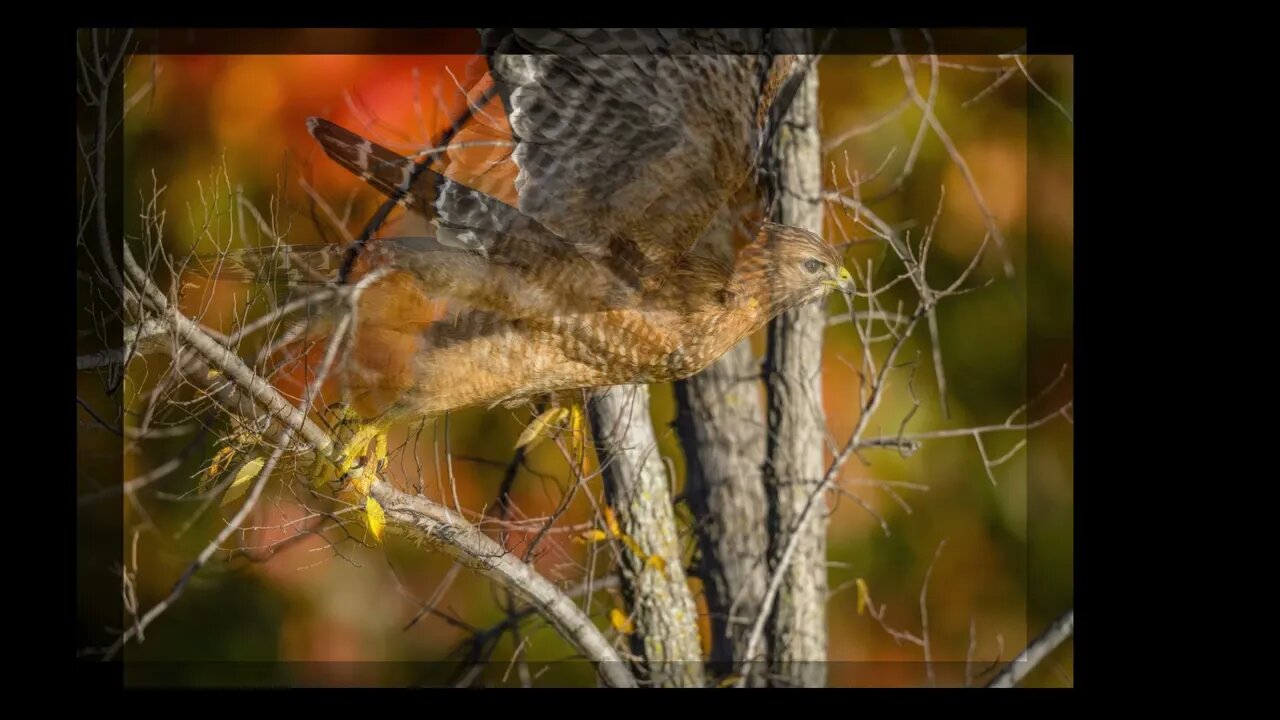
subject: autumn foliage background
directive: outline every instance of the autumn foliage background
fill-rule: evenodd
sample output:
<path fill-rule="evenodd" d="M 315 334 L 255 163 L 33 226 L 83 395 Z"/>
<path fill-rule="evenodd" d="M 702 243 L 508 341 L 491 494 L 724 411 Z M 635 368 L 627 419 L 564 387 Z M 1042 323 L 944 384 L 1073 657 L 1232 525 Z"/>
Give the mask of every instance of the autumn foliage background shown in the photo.
<path fill-rule="evenodd" d="M 1001 456 L 1025 436 L 1028 448 L 988 477 L 972 438 L 934 440 L 907 459 L 892 451 L 868 452 L 845 468 L 846 477 L 924 484 L 929 490 L 897 489 L 908 509 L 876 486 L 848 486 L 885 518 L 892 532 L 886 538 L 876 518 L 846 498 L 830 504 L 830 685 L 917 685 L 923 682 L 920 648 L 898 643 L 858 607 L 854 580 L 862 577 L 889 624 L 918 632 L 920 583 L 941 541 L 947 541 L 930 579 L 929 622 L 934 661 L 963 664 L 975 629 L 974 660 L 980 668 L 1020 652 L 1035 631 L 1072 604 L 1072 428 L 1061 419 L 1030 432 L 991 437 L 988 453 Z M 351 203 L 350 226 L 357 232 L 381 198 L 324 156 L 304 127 L 308 116 L 321 116 L 408 153 L 437 136 L 464 103 L 454 79 L 466 86 L 478 57 L 358 55 L 138 56 L 127 67 L 125 96 L 144 88 L 124 124 L 125 172 L 127 233 L 156 177 L 168 215 L 164 244 L 170 253 L 207 252 L 191 219 L 204 188 L 224 171 L 227 183 L 264 211 L 279 197 L 279 231 L 291 244 L 338 241 L 299 185 L 301 177 L 341 212 Z M 912 341 L 901 357 L 921 357 L 912 389 L 923 400 L 907 431 L 999 424 L 1072 361 L 1072 126 L 1019 75 L 966 107 L 997 75 L 958 67 L 1008 65 L 992 56 L 943 57 L 936 111 L 967 161 L 1006 237 L 1016 273 L 1006 279 L 997 253 L 987 253 L 976 279 L 991 285 L 941 304 L 939 327 L 950 390 L 950 418 L 939 407 L 926 341 Z M 300 661 L 256 665 L 255 681 L 416 681 L 410 665 L 304 661 L 439 661 L 465 639 L 468 631 L 431 615 L 407 626 L 453 566 L 446 557 L 394 538 L 383 548 L 345 544 L 340 555 L 318 538 L 309 538 L 264 561 L 216 565 L 203 571 L 179 603 L 124 652 L 133 682 L 202 683 L 199 661 Z M 930 136 L 902 189 L 871 206 L 892 224 L 914 219 L 913 237 L 930 221 L 946 188 L 929 275 L 953 279 L 967 264 L 985 232 L 982 215 L 940 142 Z M 192 556 L 215 534 L 232 508 L 211 509 L 188 528 L 194 504 L 147 494 L 137 498 L 154 529 L 138 545 L 138 590 L 143 608 L 165 596 Z M 528 411 L 471 409 L 451 416 L 450 445 L 461 506 L 477 511 L 491 504 Z M 819 63 L 823 139 L 869 123 L 898 107 L 905 93 L 899 67 L 871 56 L 829 56 Z M 878 127 L 825 150 L 843 180 L 845 163 L 867 176 L 897 147 L 879 179 L 863 189 L 864 198 L 889 185 L 913 140 L 921 112 L 912 106 Z M 857 402 L 856 335 L 848 324 L 829 327 L 824 351 L 823 402 L 833 438 L 845 438 L 856 420 Z M 517 480 L 512 498 L 525 516 L 540 517 L 552 511 L 569 476 L 560 454 L 546 442 L 529 455 L 533 469 Z M 437 607 L 480 629 L 502 620 L 498 591 L 465 569 L 452 582 Z M 423 485 L 432 496 L 443 423 L 393 431 L 393 474 L 411 472 L 414 443 L 426 469 Z M 293 532 L 288 522 L 302 513 L 286 489 L 274 484 L 240 541 L 260 547 Z M 683 456 L 671 426 L 676 410 L 670 386 L 654 386 L 652 413 L 662 453 L 674 463 L 677 496 L 683 481 Z M 1027 68 L 1044 90 L 1071 108 L 1071 58 L 1031 57 Z M 192 295 L 207 306 L 206 323 L 225 332 L 245 287 L 223 282 Z M 135 477 L 171 459 L 190 439 L 136 446 L 124 455 L 124 477 Z M 217 446 L 209 433 L 179 471 L 154 486 L 180 499 Z M 552 630 L 536 623 L 523 656 L 535 664 L 563 659 L 573 652 Z M 879 434 L 894 434 L 912 404 L 905 382 L 896 381 L 878 415 Z M 537 563 L 548 577 L 573 572 L 564 555 L 584 556 L 583 547 L 562 538 Z M 1031 678 L 1034 685 L 1070 684 L 1070 649 Z M 832 205 L 827 220 L 829 240 L 868 236 Z M 543 678 L 589 683 L 592 673 L 580 663 L 558 663 Z M 1035 419 L 1071 397 L 1071 368 L 1064 384 L 1030 412 Z M 130 368 L 131 393 L 145 394 L 156 375 Z M 850 261 L 882 258 L 882 242 L 855 246 Z M 589 522 L 590 506 L 580 498 L 562 523 Z M 136 504 L 124 503 L 126 529 L 142 521 Z M 604 624 L 611 600 L 600 594 L 592 614 Z M 507 659 L 513 649 L 506 640 L 494 657 Z M 928 67 L 918 66 L 917 81 L 927 88 Z M 256 244 L 261 236 L 252 231 L 238 243 Z"/>

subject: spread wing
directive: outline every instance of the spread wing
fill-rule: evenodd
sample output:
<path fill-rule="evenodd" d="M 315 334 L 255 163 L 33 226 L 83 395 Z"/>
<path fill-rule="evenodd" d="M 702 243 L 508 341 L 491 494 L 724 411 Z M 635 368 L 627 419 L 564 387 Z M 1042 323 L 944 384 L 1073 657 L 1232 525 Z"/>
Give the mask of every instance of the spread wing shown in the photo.
<path fill-rule="evenodd" d="M 402 205 L 432 217 L 437 230 L 433 238 L 379 238 L 367 245 L 353 265 L 356 275 L 382 267 L 414 271 L 431 294 L 464 306 L 521 317 L 635 306 L 640 300 L 641 288 L 632 264 L 639 262 L 633 246 L 616 240 L 602 256 L 589 256 L 530 217 L 495 197 L 471 188 L 443 172 L 461 173 L 455 161 L 438 173 L 434 162 L 406 157 L 328 121 L 312 117 L 307 126 L 331 158 Z M 336 246 L 313 246 L 281 253 L 276 249 L 238 251 L 209 258 L 205 266 L 220 268 L 220 276 L 300 284 L 309 276 L 330 283 L 339 277 L 338 268 L 349 249 Z"/>
<path fill-rule="evenodd" d="M 579 303 L 592 303 L 607 295 L 615 306 L 641 297 L 659 284 L 680 257 L 693 249 L 709 222 L 753 172 L 775 101 L 788 98 L 795 70 L 794 56 L 767 55 L 768 33 L 762 30 L 545 30 L 504 29 L 481 31 L 489 56 L 489 71 L 469 93 L 469 111 L 443 150 L 408 160 L 321 119 L 311 122 L 311 130 L 328 155 L 381 191 L 436 220 L 438 242 L 547 275 L 547 266 L 595 267 L 594 290 L 569 288 Z"/>
<path fill-rule="evenodd" d="M 489 69 L 506 108 L 512 133 L 518 209 L 591 257 L 603 257 L 628 252 L 630 269 L 646 282 L 658 277 L 691 248 L 711 218 L 752 172 L 761 139 L 763 110 L 769 103 L 770 58 L 762 53 L 765 39 L 763 30 L 631 30 L 513 29 L 484 32 L 485 42 L 493 48 Z"/>

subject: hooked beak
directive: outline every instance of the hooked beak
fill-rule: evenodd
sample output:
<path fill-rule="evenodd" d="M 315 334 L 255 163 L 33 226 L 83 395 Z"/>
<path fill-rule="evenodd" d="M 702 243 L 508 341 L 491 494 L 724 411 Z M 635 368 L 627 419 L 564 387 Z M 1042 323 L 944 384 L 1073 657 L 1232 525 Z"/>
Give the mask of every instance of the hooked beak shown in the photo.
<path fill-rule="evenodd" d="M 838 272 L 838 280 L 835 287 L 840 290 L 846 297 L 852 300 L 855 288 L 853 277 L 847 269 L 842 266 Z"/>
<path fill-rule="evenodd" d="M 823 284 L 834 289 L 838 290 L 847 296 L 852 296 L 854 289 L 854 279 L 846 268 L 840 267 L 838 271 L 838 278 L 835 280 L 824 280 Z"/>
<path fill-rule="evenodd" d="M 851 274 L 845 267 L 841 266 L 838 271 L 838 276 L 837 280 L 828 282 L 832 288 L 840 291 L 844 297 L 851 318 L 853 312 L 855 287 L 854 280 Z"/>

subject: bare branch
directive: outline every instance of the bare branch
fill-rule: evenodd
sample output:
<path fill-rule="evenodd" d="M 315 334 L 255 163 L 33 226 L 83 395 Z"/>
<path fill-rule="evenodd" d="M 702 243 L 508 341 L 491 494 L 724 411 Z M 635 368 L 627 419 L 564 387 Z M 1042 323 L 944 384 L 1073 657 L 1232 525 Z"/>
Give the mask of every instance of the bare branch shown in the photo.
<path fill-rule="evenodd" d="M 1004 236 L 1000 230 L 997 220 L 987 204 L 968 164 L 955 145 L 949 134 L 933 112 L 932 103 L 920 94 L 909 61 L 905 55 L 899 55 L 898 59 L 908 90 L 917 106 L 924 112 L 924 119 L 942 143 L 952 161 L 960 171 L 986 223 L 988 230 L 995 239 L 1004 257 L 1004 269 L 1007 277 L 1012 277 L 1014 270 Z M 936 56 L 930 55 L 931 62 L 936 66 Z M 900 44 L 901 39 L 895 31 L 895 40 Z"/>
<path fill-rule="evenodd" d="M 380 479 L 370 491 L 386 511 L 388 520 L 433 542 L 437 547 L 532 601 L 584 656 L 596 662 L 602 677 L 613 686 L 634 686 L 636 682 L 610 644 L 576 605 L 526 564 L 511 555 L 451 511 L 418 496 L 407 496 Z M 199 555 L 167 598 L 153 608 L 107 652 L 110 657 L 137 632 L 142 630 L 180 597 L 190 577 L 204 566 L 230 534 L 236 531 L 257 502 L 268 477 L 296 431 L 320 454 L 336 461 L 334 439 L 306 416 L 311 391 L 300 408 L 291 404 L 228 349 L 211 338 L 197 325 L 172 306 L 128 252 L 124 254 L 126 268 L 134 282 L 179 336 L 283 426 L 279 443 L 257 478 L 248 500 L 224 530 Z"/>
<path fill-rule="evenodd" d="M 912 97 L 908 93 L 894 108 L 869 123 L 855 126 L 842 132 L 838 135 L 825 141 L 822 148 L 824 153 L 834 150 L 850 139 L 873 132 L 900 116 L 912 103 Z"/>
<path fill-rule="evenodd" d="M 921 588 L 919 598 L 919 604 L 921 616 L 921 635 L 926 673 L 931 686 L 936 686 L 936 678 L 933 667 L 929 631 L 927 595 L 930 578 L 935 566 L 946 544 L 945 538 L 939 544 L 927 570 Z"/>
<path fill-rule="evenodd" d="M 1074 626 L 1074 609 L 1068 611 L 1054 622 L 1043 634 L 1034 641 L 988 684 L 988 688 L 1012 688 L 1024 679 L 1046 658 L 1073 634 Z"/>
<path fill-rule="evenodd" d="M 379 481 L 371 487 L 371 493 L 383 507 L 388 519 L 468 567 L 514 591 L 537 608 L 584 656 L 594 661 L 605 680 L 614 687 L 635 687 L 636 681 L 614 649 L 572 600 L 533 569 L 451 511 L 422 497 L 401 492 L 387 482 Z"/>
<path fill-rule="evenodd" d="M 1014 53 L 1012 56 L 1018 68 L 1026 78 L 1029 84 L 1051 103 L 1069 122 L 1074 123 L 1072 116 L 1065 106 L 1040 86 L 1031 76 L 1019 53 Z"/>

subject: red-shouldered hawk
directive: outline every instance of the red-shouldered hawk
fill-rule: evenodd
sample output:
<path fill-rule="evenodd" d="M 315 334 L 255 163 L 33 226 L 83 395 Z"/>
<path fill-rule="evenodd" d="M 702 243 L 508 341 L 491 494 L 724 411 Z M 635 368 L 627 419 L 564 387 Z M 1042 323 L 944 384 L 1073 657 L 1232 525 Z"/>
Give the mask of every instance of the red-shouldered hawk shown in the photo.
<path fill-rule="evenodd" d="M 762 148 L 778 119 L 774 101 L 786 98 L 797 75 L 796 57 L 767 54 L 767 34 L 759 30 L 658 30 L 648 31 L 508 30 L 483 34 L 490 49 L 489 72 L 471 91 L 469 116 L 445 146 L 408 159 L 322 119 L 311 118 L 308 128 L 329 156 L 374 187 L 435 222 L 435 237 L 372 239 L 365 247 L 298 250 L 291 257 L 328 257 L 346 282 L 360 280 L 349 343 L 339 368 L 345 396 L 355 413 L 377 426 L 472 405 L 518 404 L 547 393 L 582 388 L 673 380 L 696 373 L 779 313 L 838 289 L 852 293 L 852 280 L 835 249 L 810 231 L 766 222 L 732 254 L 700 241 L 715 223 L 733 222 L 730 202 L 756 170 Z M 452 304 L 453 316 L 438 322 L 427 306 L 440 298 Z"/>

